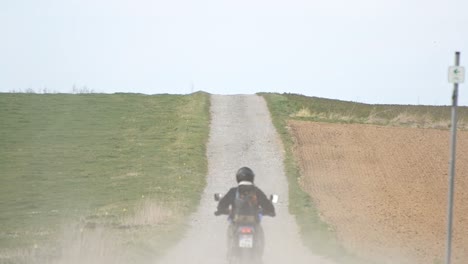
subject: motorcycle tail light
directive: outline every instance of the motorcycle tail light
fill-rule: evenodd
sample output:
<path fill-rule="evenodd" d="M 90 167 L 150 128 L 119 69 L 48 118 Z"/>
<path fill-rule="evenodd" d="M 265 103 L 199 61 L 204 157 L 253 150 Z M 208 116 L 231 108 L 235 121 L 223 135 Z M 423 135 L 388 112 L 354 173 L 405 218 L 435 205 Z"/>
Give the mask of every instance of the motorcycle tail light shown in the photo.
<path fill-rule="evenodd" d="M 252 228 L 248 227 L 242 227 L 240 231 L 241 231 L 242 234 L 249 234 L 253 232 Z"/>

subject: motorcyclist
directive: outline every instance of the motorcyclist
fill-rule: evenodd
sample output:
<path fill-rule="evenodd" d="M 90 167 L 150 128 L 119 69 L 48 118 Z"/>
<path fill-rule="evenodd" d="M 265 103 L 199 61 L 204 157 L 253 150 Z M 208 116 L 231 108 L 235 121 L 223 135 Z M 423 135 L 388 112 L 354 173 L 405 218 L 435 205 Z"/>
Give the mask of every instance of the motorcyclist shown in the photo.
<path fill-rule="evenodd" d="M 236 179 L 238 186 L 231 188 L 225 196 L 219 201 L 215 215 L 228 214 L 231 224 L 228 230 L 228 246 L 229 248 L 232 241 L 232 237 L 237 218 L 236 214 L 237 210 L 236 206 L 239 204 L 235 202 L 239 198 L 239 193 L 242 193 L 247 190 L 254 191 L 256 200 L 255 207 L 252 213 L 255 218 L 256 232 L 259 255 L 262 256 L 264 243 L 263 231 L 260 224 L 260 218 L 262 215 L 266 215 L 274 217 L 276 215 L 274 205 L 261 189 L 254 185 L 255 173 L 248 167 L 241 167 L 236 174 Z"/>

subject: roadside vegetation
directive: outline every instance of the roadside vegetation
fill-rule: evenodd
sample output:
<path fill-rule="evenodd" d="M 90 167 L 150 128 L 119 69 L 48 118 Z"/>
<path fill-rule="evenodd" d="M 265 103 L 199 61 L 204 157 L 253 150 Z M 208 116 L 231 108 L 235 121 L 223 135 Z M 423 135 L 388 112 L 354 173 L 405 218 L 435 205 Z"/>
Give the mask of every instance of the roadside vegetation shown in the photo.
<path fill-rule="evenodd" d="M 0 263 L 52 263 L 59 258 L 68 263 L 65 257 L 76 258 L 75 253 L 85 254 L 112 255 L 123 262 L 144 263 L 152 260 L 174 243 L 184 230 L 185 216 L 194 211 L 205 185 L 207 166 L 205 147 L 209 131 L 209 94 L 199 92 L 190 95 L 86 94 L 22 94 L 10 93 L 0 94 L 0 212 Z M 108 258 L 99 263 L 117 263 Z M 91 263 L 81 258 L 77 263 Z M 122 253 L 122 245 L 129 249 Z M 86 252 L 86 248 L 100 252 Z"/>
<path fill-rule="evenodd" d="M 313 121 L 341 123 L 356 123 L 382 125 L 445 129 L 450 128 L 451 114 L 451 106 L 404 105 L 375 105 L 352 102 L 305 96 L 294 94 L 261 94 L 271 102 L 276 102 L 276 108 L 281 111 L 280 115 L 291 119 Z M 458 107 L 458 129 L 468 129 L 468 107 Z"/>
<path fill-rule="evenodd" d="M 285 160 L 285 168 L 289 183 L 290 212 L 295 215 L 299 225 L 304 243 L 313 251 L 319 254 L 329 256 L 347 263 L 361 263 L 357 259 L 343 249 L 333 232 L 333 228 L 321 220 L 319 212 L 317 211 L 311 198 L 300 186 L 300 173 L 298 164 L 293 154 L 294 146 L 294 140 L 288 130 L 288 120 L 300 120 L 316 122 L 349 123 L 357 123 L 390 126 L 399 126 L 440 129 L 450 129 L 451 110 L 450 106 L 424 106 L 402 105 L 373 105 L 312 97 L 294 94 L 260 93 L 266 100 L 275 126 L 282 139 L 286 151 Z M 458 112 L 459 117 L 458 124 L 459 129 L 467 129 L 468 107 L 459 107 Z"/>

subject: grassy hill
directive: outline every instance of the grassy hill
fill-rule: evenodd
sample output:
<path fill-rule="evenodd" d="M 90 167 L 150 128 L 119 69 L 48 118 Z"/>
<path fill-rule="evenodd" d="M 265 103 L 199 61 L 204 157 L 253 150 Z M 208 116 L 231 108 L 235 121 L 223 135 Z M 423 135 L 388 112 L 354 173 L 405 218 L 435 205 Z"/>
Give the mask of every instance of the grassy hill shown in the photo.
<path fill-rule="evenodd" d="M 183 216 L 194 210 L 204 186 L 207 167 L 205 145 L 209 130 L 209 94 L 197 93 L 191 95 L 160 95 L 116 94 L 112 95 L 94 94 L 71 95 L 63 94 L 0 94 L 0 216 L 0 263 L 18 263 L 21 259 L 26 262 L 30 254 L 52 257 L 60 254 L 64 240 L 63 232 L 73 223 L 78 231 L 101 228 L 128 233 L 131 241 L 121 240 L 118 244 L 145 244 L 145 237 L 151 236 L 151 244 L 142 245 L 156 255 L 170 245 L 172 241 L 159 241 L 158 237 L 177 239 L 184 222 Z"/>
<path fill-rule="evenodd" d="M 296 94 L 277 94 L 261 93 L 268 101 L 274 107 L 270 108 L 274 116 L 289 119 L 289 118 L 302 120 L 345 123 L 356 123 L 399 126 L 446 129 L 450 127 L 451 111 L 451 106 L 404 105 L 376 105 L 305 96 Z M 468 129 L 468 107 L 458 107 L 458 129 Z"/>

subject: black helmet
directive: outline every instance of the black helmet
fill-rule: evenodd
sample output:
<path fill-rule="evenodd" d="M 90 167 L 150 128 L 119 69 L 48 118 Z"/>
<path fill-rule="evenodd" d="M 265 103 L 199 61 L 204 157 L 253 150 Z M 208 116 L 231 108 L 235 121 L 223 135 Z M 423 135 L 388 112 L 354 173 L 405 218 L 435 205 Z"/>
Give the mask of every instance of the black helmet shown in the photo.
<path fill-rule="evenodd" d="M 246 167 L 242 167 L 237 171 L 236 176 L 237 183 L 239 183 L 243 181 L 247 181 L 253 183 L 254 181 L 255 174 L 254 173 L 250 168 Z"/>

